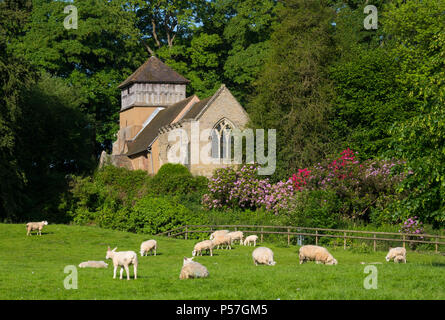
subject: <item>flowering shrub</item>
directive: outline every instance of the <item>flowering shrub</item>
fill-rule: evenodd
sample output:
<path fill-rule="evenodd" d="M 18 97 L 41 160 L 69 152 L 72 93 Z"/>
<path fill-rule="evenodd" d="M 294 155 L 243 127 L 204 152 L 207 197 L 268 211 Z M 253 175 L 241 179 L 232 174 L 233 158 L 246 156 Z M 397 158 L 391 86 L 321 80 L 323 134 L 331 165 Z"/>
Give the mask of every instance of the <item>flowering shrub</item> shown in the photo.
<path fill-rule="evenodd" d="M 422 226 L 422 222 L 421 222 L 417 219 L 417 215 L 416 217 L 409 218 L 402 224 L 400 230 L 398 231 L 402 233 L 413 234 L 423 234 L 424 230 Z M 423 240 L 423 236 L 418 236 L 420 237 L 415 237 Z"/>
<path fill-rule="evenodd" d="M 417 215 L 413 217 L 409 218 L 402 224 L 400 229 L 399 232 L 416 235 L 424 234 L 424 230 L 422 226 L 422 222 L 421 222 L 417 219 Z M 408 236 L 408 240 L 421 240 L 425 238 L 422 236 Z M 410 242 L 409 245 L 412 250 L 415 250 L 418 244 L 419 243 Z"/>
<path fill-rule="evenodd" d="M 312 168 L 311 174 L 307 180 L 307 189 L 312 190 L 333 190 L 342 201 L 343 204 L 341 210 L 343 217 L 369 220 L 371 212 L 377 207 L 382 208 L 386 207 L 388 203 L 395 200 L 393 196 L 396 192 L 396 187 L 405 177 L 403 173 L 397 173 L 394 168 L 401 163 L 400 161 L 388 160 L 368 160 L 361 163 L 356 157 L 356 153 L 352 150 L 348 148 L 341 152 L 340 156 L 336 158 L 327 160 L 324 164 L 319 163 Z"/>
<path fill-rule="evenodd" d="M 323 222 L 332 226 L 333 221 L 329 221 L 328 216 L 335 213 L 336 219 L 349 218 L 355 219 L 370 220 L 376 212 L 381 212 L 397 199 L 396 187 L 405 177 L 404 172 L 397 172 L 397 168 L 403 162 L 391 160 L 369 160 L 361 162 L 357 159 L 357 154 L 352 150 L 348 148 L 341 152 L 339 156 L 318 164 L 310 168 L 299 169 L 287 181 L 283 181 L 273 184 L 268 179 L 257 176 L 257 165 L 245 165 L 238 169 L 230 167 L 216 170 L 208 185 L 209 192 L 202 197 L 202 203 L 207 209 L 226 208 L 256 209 L 261 208 L 276 214 L 299 207 L 294 216 L 315 220 L 315 216 L 322 217 Z M 312 219 L 307 214 L 307 206 L 302 206 L 297 202 L 304 202 L 312 205 Z M 326 201 L 334 201 L 336 203 L 325 206 Z M 321 204 L 320 210 L 315 210 L 317 202 Z M 304 191 L 305 195 L 301 197 L 297 196 Z M 385 219 L 389 216 L 386 211 Z"/>
<path fill-rule="evenodd" d="M 301 191 L 307 184 L 307 180 L 309 179 L 311 171 L 306 168 L 304 169 L 298 169 L 297 174 L 293 174 L 293 175 L 291 178 L 292 181 L 296 190 Z"/>
<path fill-rule="evenodd" d="M 235 169 L 230 167 L 226 168 L 217 169 L 208 184 L 209 193 L 203 195 L 202 202 L 205 207 L 209 209 L 228 207 L 232 208 L 239 207 L 245 209 L 252 209 L 263 208 L 276 214 L 281 210 L 288 208 L 288 204 L 294 193 L 294 189 L 292 180 L 282 181 L 272 185 L 268 179 L 260 179 L 257 174 L 258 165 L 244 165 L 239 169 Z"/>

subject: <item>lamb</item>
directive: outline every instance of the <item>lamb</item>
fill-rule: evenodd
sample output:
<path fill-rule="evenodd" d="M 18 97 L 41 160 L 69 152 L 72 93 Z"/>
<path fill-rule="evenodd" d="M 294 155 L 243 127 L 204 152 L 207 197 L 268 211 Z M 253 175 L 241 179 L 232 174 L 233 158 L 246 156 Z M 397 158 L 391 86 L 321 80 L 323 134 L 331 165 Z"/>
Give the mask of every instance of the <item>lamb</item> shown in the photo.
<path fill-rule="evenodd" d="M 231 232 L 227 234 L 231 237 L 231 243 L 232 245 L 235 240 L 240 240 L 240 245 L 242 245 L 243 237 L 243 232 L 239 231 L 233 231 L 235 232 Z"/>
<path fill-rule="evenodd" d="M 249 235 L 251 236 L 246 237 L 244 241 L 244 246 L 248 245 L 250 246 L 253 241 L 254 245 L 255 247 L 256 245 L 256 241 L 258 240 L 258 236 L 254 235 Z"/>
<path fill-rule="evenodd" d="M 253 261 L 256 266 L 259 264 L 264 264 L 273 266 L 277 263 L 273 260 L 273 251 L 270 249 L 266 247 L 260 247 L 255 249 L 252 253 Z"/>
<path fill-rule="evenodd" d="M 212 241 L 213 241 L 213 246 L 218 248 L 219 250 L 220 244 L 222 248 L 225 244 L 226 245 L 226 249 L 231 249 L 231 244 L 232 238 L 227 234 L 222 234 L 224 235 L 219 235 L 215 237 Z"/>
<path fill-rule="evenodd" d="M 216 236 L 223 235 L 229 233 L 229 230 L 220 230 L 213 232 L 210 236 L 210 240 L 213 240 Z"/>
<path fill-rule="evenodd" d="M 208 277 L 209 273 L 205 266 L 204 266 L 197 262 L 192 261 L 194 257 L 190 258 L 188 258 L 184 257 L 183 264 L 183 266 L 181 270 L 179 278 L 182 280 L 183 279 L 196 278 L 203 278 Z"/>
<path fill-rule="evenodd" d="M 214 246 L 214 242 L 211 240 L 205 240 L 198 243 L 194 246 L 194 250 L 192 251 L 192 255 L 193 257 L 199 254 L 202 256 L 202 251 L 204 251 L 209 250 L 210 254 L 210 256 L 213 256 L 212 251 Z"/>
<path fill-rule="evenodd" d="M 402 262 L 406 263 L 406 260 L 405 256 L 399 255 L 395 257 L 394 258 L 394 263 L 397 263 Z"/>
<path fill-rule="evenodd" d="M 149 241 L 142 242 L 140 248 L 140 253 L 142 257 L 144 255 L 148 255 L 148 251 L 149 252 L 152 254 L 154 250 L 154 254 L 156 257 L 157 244 L 156 240 L 147 240 Z"/>
<path fill-rule="evenodd" d="M 406 249 L 402 247 L 397 247 L 395 248 L 390 248 L 390 249 L 386 257 L 386 261 L 388 262 L 398 256 L 402 256 L 406 263 Z"/>
<path fill-rule="evenodd" d="M 307 261 L 315 261 L 317 264 L 322 263 L 328 265 L 337 265 L 338 263 L 336 259 L 330 254 L 326 248 L 320 246 L 310 245 L 305 245 L 300 248 L 299 252 L 299 256 L 300 264 L 302 264 Z"/>
<path fill-rule="evenodd" d="M 39 230 L 37 232 L 37 235 L 41 234 L 41 232 L 44 226 L 49 224 L 48 223 L 47 221 L 42 221 L 40 222 L 30 222 L 26 224 L 27 230 L 27 235 L 30 235 L 31 231 L 35 230 Z"/>
<path fill-rule="evenodd" d="M 122 279 L 123 271 L 124 267 L 127 275 L 127 280 L 130 280 L 129 271 L 129 265 L 133 263 L 134 269 L 134 279 L 137 279 L 137 268 L 138 264 L 137 255 L 134 251 L 126 251 L 116 252 L 117 247 L 112 250 L 111 251 L 109 246 L 106 255 L 106 259 L 112 259 L 114 267 L 114 274 L 113 278 L 114 280 L 116 277 L 117 266 L 121 266 L 120 275 L 120 279 Z"/>
<path fill-rule="evenodd" d="M 108 264 L 103 261 L 87 261 L 79 264 L 79 267 L 82 268 L 90 267 L 93 268 L 107 268 L 108 266 Z"/>

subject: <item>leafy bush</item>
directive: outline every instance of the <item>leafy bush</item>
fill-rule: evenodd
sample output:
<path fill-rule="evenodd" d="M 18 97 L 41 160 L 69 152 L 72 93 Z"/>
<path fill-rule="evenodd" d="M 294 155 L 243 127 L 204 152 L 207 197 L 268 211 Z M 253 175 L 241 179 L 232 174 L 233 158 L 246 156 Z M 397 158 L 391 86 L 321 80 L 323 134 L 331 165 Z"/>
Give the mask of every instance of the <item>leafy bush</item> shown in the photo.
<path fill-rule="evenodd" d="M 206 177 L 200 176 L 194 177 L 184 165 L 167 163 L 162 166 L 161 167 L 158 172 L 151 181 L 150 186 L 150 192 L 153 194 L 166 194 L 181 195 L 197 192 L 203 194 L 206 190 L 208 181 Z"/>
<path fill-rule="evenodd" d="M 340 219 L 339 210 L 341 206 L 341 201 L 335 191 L 325 189 L 327 190 L 306 190 L 296 193 L 293 209 L 288 214 L 288 223 L 295 226 L 315 227 L 322 228 L 335 228 L 339 225 Z"/>

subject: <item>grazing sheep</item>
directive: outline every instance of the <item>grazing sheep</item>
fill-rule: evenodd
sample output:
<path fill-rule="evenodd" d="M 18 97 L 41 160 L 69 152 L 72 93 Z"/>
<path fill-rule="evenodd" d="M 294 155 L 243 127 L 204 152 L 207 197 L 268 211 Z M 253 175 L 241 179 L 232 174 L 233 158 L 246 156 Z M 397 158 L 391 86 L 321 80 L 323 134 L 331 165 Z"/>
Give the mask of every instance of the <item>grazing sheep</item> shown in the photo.
<path fill-rule="evenodd" d="M 260 247 L 255 249 L 252 253 L 253 260 L 255 265 L 261 264 L 272 265 L 272 266 L 276 264 L 276 263 L 273 259 L 273 251 L 270 249 L 266 247 Z"/>
<path fill-rule="evenodd" d="M 209 273 L 207 269 L 204 266 L 197 262 L 192 261 L 193 257 L 192 258 L 188 258 L 184 257 L 183 264 L 183 266 L 181 270 L 179 278 L 181 279 L 198 278 L 203 278 L 208 277 Z"/>
<path fill-rule="evenodd" d="M 213 240 L 212 239 L 214 247 L 217 247 L 218 250 L 220 246 L 220 244 L 222 248 L 225 244 L 226 245 L 226 249 L 231 249 L 231 240 L 232 238 L 227 234 L 222 234 L 224 235 L 220 235 L 216 236 Z"/>
<path fill-rule="evenodd" d="M 108 264 L 103 261 L 87 261 L 79 264 L 79 267 L 82 268 L 90 267 L 91 268 L 107 268 L 108 266 Z"/>
<path fill-rule="evenodd" d="M 210 236 L 210 240 L 212 240 L 216 237 L 220 235 L 223 235 L 229 233 L 229 230 L 220 230 L 213 232 Z"/>
<path fill-rule="evenodd" d="M 116 271 L 118 266 L 121 266 L 120 275 L 120 279 L 122 279 L 123 271 L 124 267 L 127 275 L 127 280 L 130 280 L 129 271 L 129 265 L 133 263 L 134 269 L 134 279 L 137 279 L 137 268 L 138 264 L 137 255 L 134 251 L 126 251 L 116 252 L 117 247 L 112 250 L 111 251 L 109 246 L 106 255 L 106 259 L 112 259 L 114 267 L 114 272 L 113 279 L 117 278 L 116 277 Z"/>
<path fill-rule="evenodd" d="M 397 263 L 402 262 L 406 263 L 406 260 L 405 256 L 399 255 L 395 257 L 394 258 L 394 263 Z"/>
<path fill-rule="evenodd" d="M 193 257 L 200 254 L 201 254 L 202 257 L 202 251 L 206 251 L 209 250 L 210 254 L 210 256 L 213 256 L 212 251 L 214 246 L 214 242 L 211 240 L 205 240 L 198 243 L 194 246 L 194 250 L 192 251 L 192 255 Z"/>
<path fill-rule="evenodd" d="M 144 255 L 148 255 L 148 251 L 149 252 L 152 254 L 154 250 L 154 254 L 156 257 L 157 244 L 156 240 L 147 240 L 149 241 L 142 242 L 140 248 L 140 253 L 142 257 Z"/>
<path fill-rule="evenodd" d="M 35 230 L 39 230 L 37 232 L 37 235 L 42 234 L 41 232 L 44 226 L 49 224 L 48 223 L 47 221 L 42 221 L 40 222 L 30 222 L 26 224 L 27 230 L 27 235 L 30 235 L 31 231 Z"/>
<path fill-rule="evenodd" d="M 299 252 L 299 256 L 300 264 L 302 264 L 307 261 L 315 261 L 317 264 L 322 263 L 328 265 L 337 265 L 337 260 L 330 254 L 326 248 L 320 246 L 310 245 L 305 245 L 300 248 Z"/>
<path fill-rule="evenodd" d="M 239 231 L 234 231 L 227 234 L 231 237 L 231 243 L 232 245 L 234 241 L 239 240 L 241 246 L 243 243 L 243 232 Z"/>
<path fill-rule="evenodd" d="M 258 240 L 258 236 L 254 235 L 249 235 L 251 236 L 246 237 L 244 241 L 244 246 L 248 245 L 250 246 L 253 241 L 254 245 L 255 247 L 256 245 L 256 241 Z"/>
<path fill-rule="evenodd" d="M 395 248 L 390 248 L 390 249 L 386 257 L 386 261 L 388 262 L 393 259 L 397 256 L 403 256 L 406 262 L 406 249 L 402 247 L 397 247 Z"/>

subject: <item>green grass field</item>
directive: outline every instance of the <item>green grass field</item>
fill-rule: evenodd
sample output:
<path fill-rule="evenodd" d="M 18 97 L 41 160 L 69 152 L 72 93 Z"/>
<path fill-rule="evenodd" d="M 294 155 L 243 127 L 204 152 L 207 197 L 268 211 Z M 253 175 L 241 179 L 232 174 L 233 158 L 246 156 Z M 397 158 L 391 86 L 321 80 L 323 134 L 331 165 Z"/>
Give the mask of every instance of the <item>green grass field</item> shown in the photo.
<path fill-rule="evenodd" d="M 333 266 L 318 265 L 312 262 L 302 265 L 298 264 L 298 246 L 282 247 L 267 243 L 263 244 L 273 249 L 277 265 L 273 266 L 254 266 L 251 256 L 254 247 L 235 246 L 233 250 L 215 250 L 213 257 L 207 256 L 194 258 L 208 268 L 210 275 L 207 279 L 178 280 L 184 256 L 190 257 L 195 241 L 154 237 L 158 242 L 158 256 L 140 257 L 138 250 L 141 242 L 152 237 L 91 227 L 52 225 L 46 226 L 42 236 L 26 236 L 25 225 L 0 224 L 0 299 L 211 299 L 391 299 L 445 299 L 445 256 L 439 254 L 407 252 L 407 264 L 388 263 L 384 260 L 386 252 L 359 253 L 352 250 L 328 248 L 340 264 Z M 106 261 L 109 265 L 107 269 L 78 269 L 78 289 L 65 290 L 63 283 L 66 276 L 64 269 L 68 264 L 77 266 L 80 262 L 90 260 L 105 260 L 107 245 L 123 250 L 134 250 L 139 254 L 138 280 L 126 280 L 112 279 L 113 269 L 111 260 Z M 364 288 L 365 275 L 363 262 L 383 262 L 377 266 L 378 286 L 376 290 Z"/>

